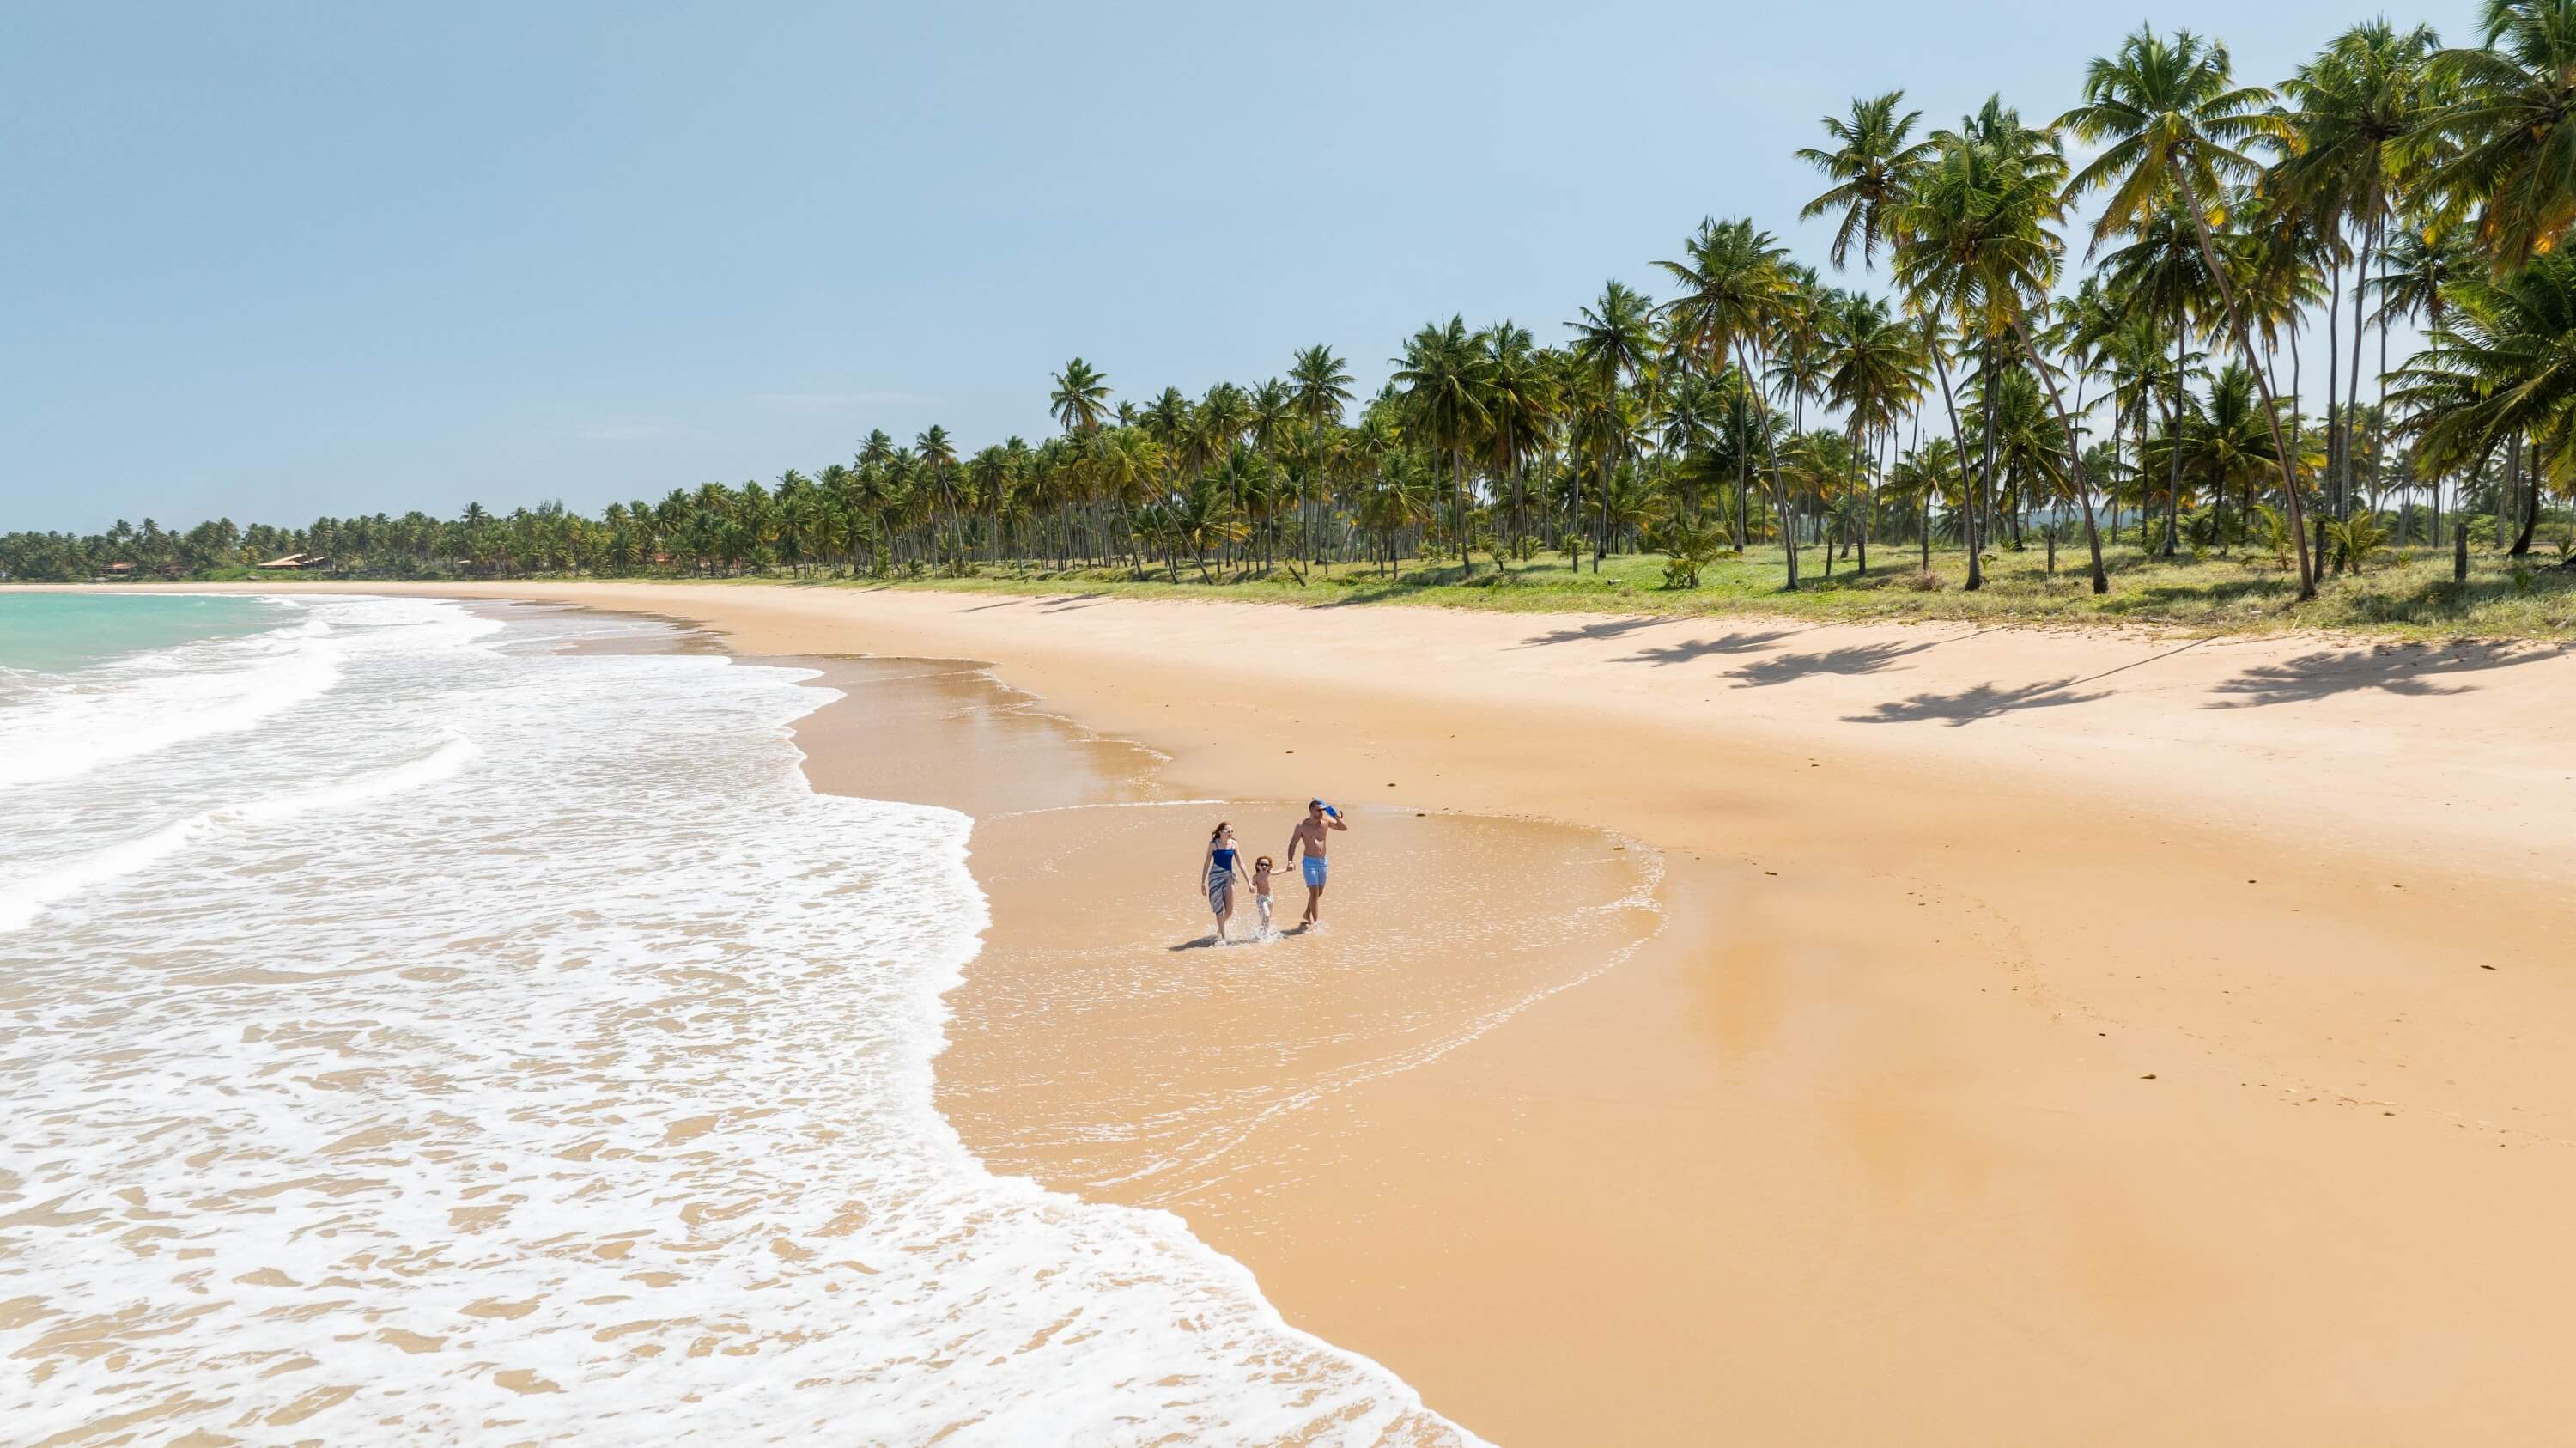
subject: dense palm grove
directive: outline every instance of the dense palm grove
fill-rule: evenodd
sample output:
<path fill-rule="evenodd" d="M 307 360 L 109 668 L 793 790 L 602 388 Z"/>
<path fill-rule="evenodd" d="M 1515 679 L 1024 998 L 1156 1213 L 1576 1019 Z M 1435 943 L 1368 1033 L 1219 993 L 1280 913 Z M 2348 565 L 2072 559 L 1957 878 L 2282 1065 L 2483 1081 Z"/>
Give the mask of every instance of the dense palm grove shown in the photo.
<path fill-rule="evenodd" d="M 2276 89 L 2239 83 L 2222 44 L 2144 29 L 2089 66 L 2077 107 L 2034 124 L 1998 97 L 1951 127 L 1926 129 L 1899 92 L 1854 102 L 1802 156 L 1828 183 L 1804 213 L 1834 222 L 1830 267 L 1888 279 L 1888 295 L 1836 285 L 1750 220 L 1706 221 L 1658 265 L 1660 297 L 1614 282 L 1548 337 L 1511 322 L 1434 321 L 1403 342 L 1383 391 L 1358 399 L 1345 359 L 1320 344 L 1295 353 L 1279 379 L 1123 396 L 1080 358 L 1052 378 L 1053 435 L 968 449 L 938 425 L 905 443 L 876 431 L 846 461 L 737 486 L 712 483 L 579 516 L 554 505 L 508 513 L 323 519 L 293 530 L 231 523 L 0 537 L 0 574 L 62 580 L 119 571 L 207 575 L 301 552 L 366 575 L 670 572 L 928 576 L 1008 564 L 1205 580 L 1356 564 L 1390 576 L 1429 562 L 1455 580 L 1549 555 L 1598 571 L 1609 554 L 1656 552 L 1674 588 L 1757 541 L 1778 550 L 1787 588 L 1836 571 L 1930 576 L 1940 547 L 1977 589 L 1996 550 L 2068 546 L 2105 590 L 2105 546 L 2160 557 L 2219 555 L 2294 581 L 2299 599 L 2396 545 L 2529 553 L 2576 472 L 2576 259 L 2560 249 L 2576 210 L 2576 0 L 2489 0 L 2476 48 L 2445 49 L 2429 29 L 2355 25 Z M 2329 404 L 2313 417 L 2295 406 L 2320 370 Z M 2392 360 L 2389 336 L 2400 325 L 2424 341 Z"/>

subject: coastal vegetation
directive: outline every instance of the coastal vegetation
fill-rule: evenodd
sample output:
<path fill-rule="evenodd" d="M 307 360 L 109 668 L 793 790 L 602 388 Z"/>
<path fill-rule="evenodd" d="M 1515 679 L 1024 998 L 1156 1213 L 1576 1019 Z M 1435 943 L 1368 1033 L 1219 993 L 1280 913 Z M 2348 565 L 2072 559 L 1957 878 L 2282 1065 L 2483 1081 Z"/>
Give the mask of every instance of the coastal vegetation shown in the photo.
<path fill-rule="evenodd" d="M 2091 63 L 2062 114 L 2027 117 L 2000 95 L 1950 125 L 1932 125 L 1896 91 L 1855 100 L 1799 152 L 1823 183 L 1803 214 L 1833 224 L 1825 256 L 1804 262 L 1753 218 L 1708 219 L 1653 261 L 1653 295 L 1615 279 L 1553 326 L 1436 316 L 1392 349 L 1387 384 L 1368 396 L 1332 345 L 1304 346 L 1268 381 L 1127 392 L 1081 357 L 1048 380 L 1049 433 L 973 446 L 934 424 L 907 441 L 874 430 L 848 459 L 735 486 L 713 481 L 580 514 L 559 505 L 242 526 L 0 536 L 0 576 L 236 576 L 299 555 L 340 577 L 497 577 L 581 573 L 1318 597 L 1566 607 L 1749 608 L 1825 615 L 2147 619 L 2211 628 L 2324 624 L 2552 635 L 2576 629 L 2576 268 L 2576 0 L 2488 0 L 2472 46 L 2378 20 L 2352 26 L 2273 87 L 2237 77 L 2223 43 L 2143 28 Z"/>

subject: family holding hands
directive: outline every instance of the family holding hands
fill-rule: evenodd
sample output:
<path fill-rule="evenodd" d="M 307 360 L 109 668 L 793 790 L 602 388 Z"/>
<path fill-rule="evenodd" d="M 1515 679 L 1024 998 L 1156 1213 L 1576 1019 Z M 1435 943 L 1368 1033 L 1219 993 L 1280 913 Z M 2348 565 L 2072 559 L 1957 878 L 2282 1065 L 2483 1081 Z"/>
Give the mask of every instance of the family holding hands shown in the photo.
<path fill-rule="evenodd" d="M 1301 929 L 1315 926 L 1328 877 L 1328 832 L 1349 829 L 1338 810 L 1319 799 L 1310 801 L 1307 815 L 1294 826 L 1287 849 L 1288 863 L 1302 867 L 1302 877 L 1308 891 Z M 1244 873 L 1231 825 L 1221 820 L 1211 833 L 1202 863 L 1202 879 L 1208 903 L 1217 920 L 1219 942 L 1230 943 L 1227 928 L 1234 910 L 1237 876 Z M 1274 866 L 1271 858 L 1263 855 L 1254 861 L 1248 875 L 1262 931 L 1270 930 L 1273 906 L 1272 891 Z"/>

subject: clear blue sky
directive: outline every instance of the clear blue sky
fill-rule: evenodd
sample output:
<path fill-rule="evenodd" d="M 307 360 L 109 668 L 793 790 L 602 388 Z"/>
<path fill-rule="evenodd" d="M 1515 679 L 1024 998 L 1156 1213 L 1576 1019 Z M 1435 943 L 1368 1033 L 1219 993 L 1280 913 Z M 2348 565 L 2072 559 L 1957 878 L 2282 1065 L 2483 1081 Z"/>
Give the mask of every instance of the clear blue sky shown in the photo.
<path fill-rule="evenodd" d="M 0 14 L 0 528 L 102 528 L 116 516 L 251 521 L 562 498 L 574 506 L 843 460 L 871 426 L 905 438 L 938 421 L 969 445 L 1047 431 L 1045 376 L 1075 353 L 1106 370 L 1119 397 L 1276 375 L 1297 345 L 1329 342 L 1373 388 L 1404 334 L 1436 314 L 1521 321 L 1546 339 L 1612 276 L 1643 286 L 1702 215 L 1751 214 L 1823 262 L 1824 226 L 1795 221 L 1817 178 L 1791 158 L 1851 96 L 1901 86 L 1937 125 L 1998 90 L 2034 118 L 2071 103 L 2083 63 L 2138 23 L 2089 6 L 1854 0 L 1854 4 L 1050 5 L 550 4 L 15 4 Z M 2364 10 L 2306 0 L 2182 0 L 2153 16 L 2221 35 L 2247 78 L 2273 81 Z M 2471 6 L 2439 0 L 2417 18 L 2465 40 Z"/>

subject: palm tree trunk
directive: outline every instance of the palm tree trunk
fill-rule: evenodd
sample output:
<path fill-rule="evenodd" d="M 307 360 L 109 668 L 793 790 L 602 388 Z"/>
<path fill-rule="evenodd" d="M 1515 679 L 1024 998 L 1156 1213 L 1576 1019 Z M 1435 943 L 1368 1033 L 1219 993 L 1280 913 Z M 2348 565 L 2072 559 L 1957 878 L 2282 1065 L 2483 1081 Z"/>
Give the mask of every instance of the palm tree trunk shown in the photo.
<path fill-rule="evenodd" d="M 2509 554 L 2515 557 L 2527 556 L 2531 549 L 2539 515 L 2543 473 L 2543 443 L 2536 434 L 2529 450 L 2531 461 L 2529 484 L 2523 496 L 2523 519 L 2519 533 Z"/>
<path fill-rule="evenodd" d="M 1981 462 L 1973 490 L 1969 536 L 1970 561 L 1967 590 L 1980 590 L 1984 581 L 1981 553 L 1986 521 L 1983 514 L 1992 490 L 1996 445 L 1996 390 L 1997 380 L 1993 342 L 1990 336 L 1985 342 L 1983 366 L 1987 394 L 1983 408 Z"/>
<path fill-rule="evenodd" d="M 2454 537 L 2453 564 L 2453 578 L 2455 583 L 2465 583 L 2468 575 L 2468 530 L 2465 524 L 2465 518 L 2455 501 L 2453 528 Z M 2482 470 L 2484 463 L 2483 456 L 2479 465 Z"/>
<path fill-rule="evenodd" d="M 1141 581 L 1144 576 L 1142 558 L 1131 508 L 1128 499 L 1121 492 L 1115 500 L 1122 528 L 1125 533 L 1135 577 Z"/>
<path fill-rule="evenodd" d="M 1963 428 L 1956 410 L 1954 393 L 1940 348 L 1935 345 L 1930 348 L 1944 396 L 1945 406 L 1953 430 L 1954 446 L 1964 473 L 1967 455 Z M 1962 510 L 1963 536 L 1969 544 L 1969 588 L 1981 587 L 1982 575 L 1975 544 L 1974 512 L 1972 507 Z M 1929 569 L 1929 501 L 1927 496 L 1926 511 L 1926 540 L 1924 552 L 1925 566 Z"/>
<path fill-rule="evenodd" d="M 1917 457 L 1919 463 L 1922 410 L 1919 397 L 1909 409 L 1909 424 L 1910 430 L 1909 453 Z M 1929 572 L 1929 553 L 1928 542 L 1929 514 L 1928 501 L 1929 489 L 1927 485 L 1926 492 L 1927 503 L 1922 512 L 1921 522 L 1923 527 L 1924 565 L 1925 571 Z M 1890 444 L 1892 449 L 1893 442 L 1891 429 Z"/>
<path fill-rule="evenodd" d="M 2016 317 L 2014 325 L 2026 355 L 2048 391 L 2051 402 L 2065 435 L 2085 522 L 2086 537 L 2090 554 L 2091 590 L 2096 595 L 2108 594 L 2108 584 L 2092 502 L 2092 490 L 2072 418 L 2066 410 L 2056 381 L 2033 344 L 2023 319 Z M 2054 569 L 2054 532 L 2050 535 L 2051 573 Z"/>
<path fill-rule="evenodd" d="M 1892 427 L 1882 431 L 1880 448 L 1874 452 L 1872 462 L 1876 468 L 1875 472 L 1863 472 L 1863 505 L 1858 525 L 1856 568 L 1858 575 L 1865 576 L 1867 572 L 1867 548 L 1872 515 L 1874 511 L 1875 489 L 1878 478 L 1884 474 L 1885 452 L 1892 447 Z"/>
<path fill-rule="evenodd" d="M 2329 365 L 2326 391 L 2326 455 L 2323 461 L 2324 483 L 2330 506 L 2336 506 L 2342 483 L 2342 463 L 2345 420 L 2340 416 L 2337 401 L 2340 373 L 2340 342 L 2341 262 L 2337 259 L 2330 268 L 2328 289 L 2329 311 L 2327 334 L 2329 342 Z M 2318 572 L 2323 573 L 2321 558 Z"/>
<path fill-rule="evenodd" d="M 1787 576 L 1786 591 L 1795 591 L 1799 584 L 1797 551 L 1794 530 L 1794 515 L 1781 485 L 1775 438 L 1761 415 L 1762 403 L 1755 397 L 1757 423 L 1761 428 L 1773 496 L 1780 510 L 1780 524 L 1784 542 L 1787 546 Z M 1748 365 L 1743 343 L 1739 338 L 1737 345 L 1739 371 L 1748 380 L 1758 374 Z"/>
<path fill-rule="evenodd" d="M 1594 573 L 1600 572 L 1607 543 L 1609 493 L 1613 468 L 1611 447 L 1606 441 L 1595 455 L 1596 470 L 1595 505 L 1592 533 Z M 1615 412 L 1616 392 L 1614 384 L 1611 396 L 1611 405 Z"/>
<path fill-rule="evenodd" d="M 2379 328 L 2379 359 L 2377 383 L 2377 407 L 2372 426 L 2374 493 L 2384 479 L 2384 457 L 2382 451 L 2382 430 L 2386 415 L 2388 369 L 2388 341 L 2389 321 L 2384 300 Z M 2401 516 L 2399 542 L 2401 547 L 2406 546 L 2409 537 L 2412 510 L 2410 505 Z M 2376 224 L 2382 233 L 2383 247 L 2385 222 L 2384 216 Z"/>
<path fill-rule="evenodd" d="M 1749 425 L 1745 416 L 1745 400 L 1740 384 L 1734 402 L 1737 424 L 1736 430 L 1737 478 L 1733 532 L 1734 551 L 1740 556 L 1746 548 L 1746 514 L 1750 452 L 1745 434 Z"/>
<path fill-rule="evenodd" d="M 2522 433 L 2518 429 L 2507 436 L 2507 464 L 2499 481 L 2494 518 L 2494 544 L 2500 550 L 2506 548 L 2505 540 L 2511 524 L 2515 498 L 2520 487 L 2522 448 Z"/>
<path fill-rule="evenodd" d="M 2347 385 L 2348 394 L 2345 411 L 2346 455 L 2344 469 L 2344 484 L 2338 499 L 2338 519 L 2350 517 L 2357 449 L 2353 445 L 2366 310 L 2363 295 L 2368 276 L 2376 229 L 2375 222 L 2365 224 L 2362 230 L 2362 246 L 2356 270 L 2353 294 L 2355 312 L 2353 329 L 2354 359 Z"/>
<path fill-rule="evenodd" d="M 1463 449 L 1453 444 L 1452 517 L 1455 542 L 1461 567 L 1462 580 L 1472 576 L 1472 561 L 1468 549 L 1463 483 Z"/>
<path fill-rule="evenodd" d="M 2169 401 L 2168 425 L 2169 477 L 2164 539 L 2159 553 L 2170 560 L 2177 553 L 2178 500 L 2180 491 L 2183 453 L 2180 416 L 2183 399 L 2187 332 L 2187 320 L 2178 297 L 2175 309 L 2175 369 Z"/>

